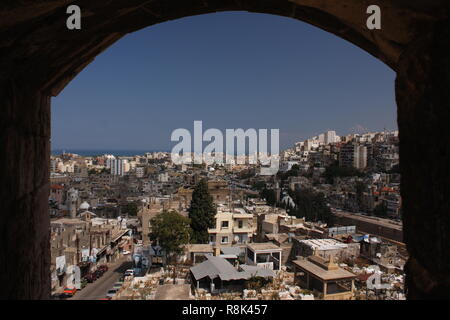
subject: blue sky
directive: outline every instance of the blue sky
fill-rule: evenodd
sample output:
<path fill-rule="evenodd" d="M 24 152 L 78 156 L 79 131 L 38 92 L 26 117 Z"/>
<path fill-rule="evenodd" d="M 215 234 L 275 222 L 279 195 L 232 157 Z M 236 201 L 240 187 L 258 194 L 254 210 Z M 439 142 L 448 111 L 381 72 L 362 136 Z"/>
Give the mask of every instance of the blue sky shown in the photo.
<path fill-rule="evenodd" d="M 270 15 L 239 12 L 227 12 L 190 17 L 156 25 L 126 36 L 100 55 L 71 82 L 60 95 L 52 99 L 52 148 L 56 149 L 169 150 L 177 143 L 169 141 L 172 131 L 178 128 L 193 130 L 193 120 L 203 120 L 203 128 L 255 128 L 280 129 L 280 147 L 287 148 L 295 142 L 332 128 L 342 135 L 363 128 L 370 130 L 396 129 L 396 108 L 394 96 L 395 73 L 381 62 L 357 47 L 333 35 L 297 20 Z"/>

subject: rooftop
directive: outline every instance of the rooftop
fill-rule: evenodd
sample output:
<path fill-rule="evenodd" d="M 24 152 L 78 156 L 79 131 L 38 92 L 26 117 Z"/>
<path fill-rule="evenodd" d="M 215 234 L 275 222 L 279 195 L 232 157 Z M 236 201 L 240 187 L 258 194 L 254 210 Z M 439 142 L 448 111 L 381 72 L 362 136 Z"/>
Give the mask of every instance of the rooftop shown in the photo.
<path fill-rule="evenodd" d="M 222 280 L 233 280 L 244 279 L 243 274 L 240 274 L 228 261 L 223 258 L 214 256 L 207 256 L 207 260 L 195 266 L 190 268 L 191 271 L 195 279 L 198 280 L 208 277 L 211 279 L 218 277 Z"/>
<path fill-rule="evenodd" d="M 308 240 L 299 240 L 299 242 L 306 245 L 310 247 L 314 250 L 330 250 L 347 248 L 349 246 L 346 244 L 333 239 L 310 239 Z"/>
<path fill-rule="evenodd" d="M 267 277 L 274 277 L 274 271 L 252 266 L 242 265 L 240 266 L 243 271 L 239 271 L 230 263 L 225 259 L 221 257 L 211 256 L 207 256 L 207 260 L 195 266 L 190 268 L 192 274 L 197 281 L 206 277 L 209 277 L 210 279 L 214 279 L 218 277 L 223 281 L 238 280 L 246 280 L 254 276 Z"/>
<path fill-rule="evenodd" d="M 267 243 L 253 243 L 247 244 L 247 247 L 251 249 L 253 251 L 272 250 L 282 250 L 281 248 L 274 244 L 270 242 L 265 242 Z"/>
<path fill-rule="evenodd" d="M 208 244 L 187 244 L 186 246 L 185 244 L 186 249 L 190 251 L 191 252 L 205 252 L 209 253 L 210 252 L 214 252 L 212 245 Z"/>
<path fill-rule="evenodd" d="M 321 257 L 313 256 L 307 259 L 296 260 L 292 262 L 301 269 L 307 272 L 324 281 L 344 279 L 355 278 L 356 275 L 337 266 L 333 264 L 331 268 L 327 269 L 325 266 L 325 260 L 320 258 Z"/>
<path fill-rule="evenodd" d="M 85 224 L 86 222 L 81 220 L 77 218 L 72 219 L 70 218 L 60 218 L 51 221 L 51 224 L 55 224 L 70 225 Z"/>

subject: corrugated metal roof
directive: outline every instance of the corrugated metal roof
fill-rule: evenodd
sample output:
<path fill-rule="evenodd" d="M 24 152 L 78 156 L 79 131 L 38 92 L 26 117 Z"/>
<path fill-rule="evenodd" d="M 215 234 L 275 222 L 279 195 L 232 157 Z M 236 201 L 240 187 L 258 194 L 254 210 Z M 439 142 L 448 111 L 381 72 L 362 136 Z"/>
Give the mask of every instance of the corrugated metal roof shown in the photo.
<path fill-rule="evenodd" d="M 200 264 L 190 268 L 195 280 L 200 280 L 208 276 L 210 279 L 214 279 L 218 277 L 222 280 L 226 281 L 235 280 L 245 280 L 250 278 L 253 276 L 270 277 L 274 277 L 274 272 L 271 270 L 260 268 L 254 266 L 240 265 L 244 271 L 237 271 L 228 261 L 221 257 L 211 256 L 206 257 L 208 260 L 203 262 Z"/>
<path fill-rule="evenodd" d="M 251 278 L 252 276 L 265 277 L 265 278 L 270 277 L 275 277 L 275 274 L 273 270 L 269 269 L 261 268 L 256 266 L 246 265 L 240 265 L 240 266 L 242 269 L 247 275 L 247 279 Z"/>
<path fill-rule="evenodd" d="M 200 264 L 190 268 L 190 269 L 196 280 L 199 280 L 207 276 L 212 279 L 219 277 L 223 280 L 227 280 L 235 278 L 237 272 L 235 268 L 226 260 L 220 257 L 211 256 L 207 256 L 208 261 L 205 261 Z"/>

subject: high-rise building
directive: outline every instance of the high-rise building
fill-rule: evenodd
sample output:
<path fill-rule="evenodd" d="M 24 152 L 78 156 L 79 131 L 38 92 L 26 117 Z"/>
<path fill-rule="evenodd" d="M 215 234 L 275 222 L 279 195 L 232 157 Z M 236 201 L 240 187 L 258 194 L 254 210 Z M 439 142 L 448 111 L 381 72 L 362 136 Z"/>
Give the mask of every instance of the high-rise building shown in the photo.
<path fill-rule="evenodd" d="M 115 159 L 112 159 L 110 164 L 111 166 L 111 175 L 116 175 L 123 176 L 125 173 L 126 172 L 125 167 L 125 161 L 127 160 L 113 158 Z"/>
<path fill-rule="evenodd" d="M 324 143 L 327 145 L 331 143 L 335 143 L 336 139 L 336 132 L 334 131 L 328 131 L 324 133 Z"/>
<path fill-rule="evenodd" d="M 321 134 L 319 135 L 317 140 L 318 140 L 319 145 L 321 145 L 325 143 L 325 134 Z"/>
<path fill-rule="evenodd" d="M 357 158 L 355 161 L 355 167 L 358 169 L 363 169 L 367 167 L 367 147 L 365 146 L 357 146 L 357 151 L 356 149 L 357 154 Z"/>
<path fill-rule="evenodd" d="M 105 162 L 106 168 L 110 169 L 111 167 L 112 162 L 117 159 L 114 157 L 116 156 L 110 155 L 106 155 L 104 156 L 106 160 Z"/>
<path fill-rule="evenodd" d="M 360 145 L 354 142 L 350 142 L 345 145 L 341 148 L 339 158 L 339 162 L 340 166 L 345 167 L 353 167 L 357 169 L 362 169 L 366 168 L 367 164 L 367 146 Z"/>
<path fill-rule="evenodd" d="M 138 178 L 143 178 L 145 174 L 145 167 L 140 166 L 135 168 L 136 176 Z"/>

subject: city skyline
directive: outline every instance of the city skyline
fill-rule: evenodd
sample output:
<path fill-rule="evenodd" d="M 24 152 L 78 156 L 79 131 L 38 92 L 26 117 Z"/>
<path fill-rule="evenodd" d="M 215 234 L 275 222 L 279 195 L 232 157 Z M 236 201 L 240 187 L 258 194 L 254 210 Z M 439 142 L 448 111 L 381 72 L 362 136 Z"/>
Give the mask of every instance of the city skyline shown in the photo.
<path fill-rule="evenodd" d="M 396 130 L 395 102 L 392 87 L 394 72 L 380 62 L 355 46 L 321 30 L 291 19 L 269 15 L 232 12 L 191 17 L 165 23 L 133 33 L 114 45 L 89 66 L 53 101 L 52 116 L 52 150 L 135 150 L 168 151 L 175 145 L 170 140 L 170 132 L 177 128 L 190 128 L 193 120 L 203 120 L 208 128 L 280 128 L 280 149 L 286 149 L 295 142 L 331 129 L 343 134 L 365 131 Z M 300 33 L 301 41 L 292 41 L 291 35 Z M 157 77 L 150 76 L 153 71 Z"/>
<path fill-rule="evenodd" d="M 171 153 L 171 150 L 163 150 L 141 149 L 75 149 L 52 148 L 51 153 L 53 155 L 58 155 L 68 153 L 77 154 L 81 156 L 95 156 L 112 155 L 122 157 L 129 157 L 138 155 L 142 155 L 146 153 Z M 372 133 L 379 133 L 384 132 L 388 133 L 399 132 L 396 130 L 376 130 L 368 132 L 356 133 L 351 133 L 343 135 L 339 135 L 335 130 L 327 130 L 327 131 L 296 141 L 292 144 L 280 150 L 280 152 L 285 152 L 290 150 L 295 147 L 297 143 L 302 143 L 308 140 L 315 140 L 320 139 L 320 135 L 325 135 L 329 132 L 333 132 L 337 138 L 346 137 L 354 135 L 358 135 L 360 136 Z M 210 144 L 207 142 L 203 142 L 203 146 Z M 248 154 L 248 150 L 246 148 L 245 154 Z"/>

